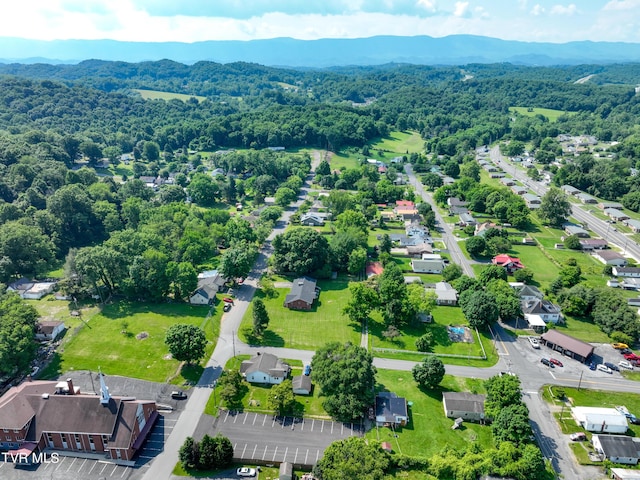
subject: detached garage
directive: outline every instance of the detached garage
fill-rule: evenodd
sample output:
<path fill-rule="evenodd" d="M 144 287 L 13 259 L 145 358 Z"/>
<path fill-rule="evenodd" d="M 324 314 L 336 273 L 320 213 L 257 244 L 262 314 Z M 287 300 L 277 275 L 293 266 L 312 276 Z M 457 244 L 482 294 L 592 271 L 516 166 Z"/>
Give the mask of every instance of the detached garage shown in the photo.
<path fill-rule="evenodd" d="M 558 351 L 583 363 L 587 361 L 594 351 L 594 347 L 587 343 L 565 334 L 557 330 L 553 329 L 548 331 L 541 336 L 541 340 L 543 344 L 552 349 Z"/>

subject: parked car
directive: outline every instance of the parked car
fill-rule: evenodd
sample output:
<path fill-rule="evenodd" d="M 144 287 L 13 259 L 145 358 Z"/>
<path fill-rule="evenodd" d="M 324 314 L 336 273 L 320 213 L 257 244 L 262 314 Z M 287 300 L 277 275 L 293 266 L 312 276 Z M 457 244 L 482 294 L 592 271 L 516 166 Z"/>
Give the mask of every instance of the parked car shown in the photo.
<path fill-rule="evenodd" d="M 612 343 L 613 348 L 615 349 L 619 349 L 619 350 L 623 349 L 627 349 L 629 348 L 627 344 L 621 343 Z"/>
<path fill-rule="evenodd" d="M 597 370 L 610 374 L 612 374 L 612 370 L 610 368 L 603 364 L 598 364 L 597 366 Z"/>
<path fill-rule="evenodd" d="M 619 367 L 631 370 L 633 370 L 633 366 L 629 361 L 623 360 L 618 363 L 618 365 Z"/>
<path fill-rule="evenodd" d="M 563 367 L 563 363 L 557 359 L 553 358 L 549 358 L 550 363 L 551 363 L 560 367 Z"/>
<path fill-rule="evenodd" d="M 187 394 L 183 391 L 172 391 L 171 394 L 171 398 L 176 399 L 185 399 L 187 398 Z"/>
<path fill-rule="evenodd" d="M 309 376 L 311 372 L 311 366 L 308 364 L 304 366 L 303 374 L 306 376 Z"/>
<path fill-rule="evenodd" d="M 538 338 L 534 337 L 530 337 L 528 338 L 530 343 L 533 348 L 538 349 L 540 348 L 540 344 Z"/>
<path fill-rule="evenodd" d="M 585 433 L 583 432 L 578 432 L 570 435 L 570 439 L 573 441 L 583 441 L 587 438 Z"/>
<path fill-rule="evenodd" d="M 620 352 L 623 356 L 625 354 L 634 353 L 628 348 L 623 348 L 625 349 L 621 349 Z"/>
<path fill-rule="evenodd" d="M 230 303 L 225 303 L 225 305 L 223 307 L 223 311 L 226 312 L 230 311 L 232 307 L 232 304 Z"/>
<path fill-rule="evenodd" d="M 224 297 L 223 300 L 223 302 L 231 304 L 235 303 L 233 299 L 228 297 Z"/>
<path fill-rule="evenodd" d="M 553 362 L 552 364 L 549 359 L 545 358 L 540 359 L 541 363 L 551 368 L 554 368 Z"/>
<path fill-rule="evenodd" d="M 254 477 L 256 474 L 256 470 L 253 468 L 243 467 L 241 467 L 237 469 L 236 473 L 238 476 L 245 477 Z"/>
<path fill-rule="evenodd" d="M 609 362 L 606 362 L 603 364 L 612 370 L 615 371 L 619 371 L 619 367 L 613 363 Z"/>
<path fill-rule="evenodd" d="M 629 353 L 622 356 L 627 360 L 631 361 L 635 361 L 640 360 L 640 356 L 639 356 L 634 353 Z"/>
<path fill-rule="evenodd" d="M 622 405 L 623 406 L 616 406 L 615 409 L 619 412 L 623 414 L 631 423 L 636 424 L 639 422 L 638 418 L 633 414 L 629 412 L 629 411 L 626 406 Z"/>

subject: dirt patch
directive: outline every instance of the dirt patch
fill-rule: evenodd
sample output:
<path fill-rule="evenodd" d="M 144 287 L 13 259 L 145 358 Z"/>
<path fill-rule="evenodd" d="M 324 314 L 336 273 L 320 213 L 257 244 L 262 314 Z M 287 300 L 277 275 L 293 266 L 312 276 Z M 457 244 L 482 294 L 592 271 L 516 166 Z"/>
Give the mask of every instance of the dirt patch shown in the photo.
<path fill-rule="evenodd" d="M 170 353 L 163 356 L 164 361 L 165 360 L 172 360 L 173 358 L 171 354 Z"/>
<path fill-rule="evenodd" d="M 462 326 L 448 326 L 447 329 L 449 338 L 452 342 L 456 342 L 473 343 L 473 336 L 471 331 L 468 327 Z"/>
<path fill-rule="evenodd" d="M 136 339 L 141 340 L 148 338 L 149 334 L 146 332 L 140 332 L 140 333 L 136 335 Z"/>

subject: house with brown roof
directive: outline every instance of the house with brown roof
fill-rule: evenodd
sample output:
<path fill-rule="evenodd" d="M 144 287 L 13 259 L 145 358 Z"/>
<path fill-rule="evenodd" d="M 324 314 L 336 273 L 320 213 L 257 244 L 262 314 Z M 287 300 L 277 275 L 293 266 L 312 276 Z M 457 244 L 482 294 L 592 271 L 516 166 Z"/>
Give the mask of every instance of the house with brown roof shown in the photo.
<path fill-rule="evenodd" d="M 59 452 L 69 456 L 87 457 L 92 454 L 125 465 L 133 465 L 133 457 L 141 447 L 158 417 L 156 402 L 149 400 L 137 400 L 130 397 L 111 396 L 101 373 L 100 378 L 100 395 L 82 393 L 79 388 L 74 386 L 71 378 L 61 382 L 51 381 L 37 381 L 25 382 L 8 390 L 0 399 L 0 428 L 3 432 L 0 438 L 0 448 L 26 450 L 30 453 L 49 452 Z"/>
<path fill-rule="evenodd" d="M 563 333 L 556 329 L 552 329 L 544 333 L 541 337 L 542 343 L 552 349 L 560 352 L 581 362 L 586 362 L 593 353 L 594 346 Z"/>
<path fill-rule="evenodd" d="M 51 341 L 56 339 L 66 328 L 64 322 L 58 321 L 39 321 L 36 327 L 36 332 L 35 336 L 36 340 L 41 341 Z"/>
<path fill-rule="evenodd" d="M 581 249 L 586 251 L 599 250 L 608 248 L 608 243 L 606 240 L 599 238 L 590 238 L 586 239 L 580 239 L 579 242 Z"/>

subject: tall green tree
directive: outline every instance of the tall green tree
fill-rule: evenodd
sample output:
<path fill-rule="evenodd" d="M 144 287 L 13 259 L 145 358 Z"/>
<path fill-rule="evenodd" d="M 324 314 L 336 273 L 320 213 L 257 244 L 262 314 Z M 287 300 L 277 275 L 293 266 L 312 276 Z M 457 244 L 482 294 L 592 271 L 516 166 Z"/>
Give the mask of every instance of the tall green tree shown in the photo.
<path fill-rule="evenodd" d="M 225 278 L 230 279 L 243 278 L 247 276 L 250 272 L 257 254 L 257 250 L 255 246 L 244 241 L 233 243 L 233 244 L 222 253 L 219 265 L 219 271 Z"/>
<path fill-rule="evenodd" d="M 470 296 L 467 302 L 462 307 L 463 313 L 472 328 L 484 329 L 492 323 L 498 320 L 499 314 L 498 308 L 492 295 L 483 291 L 474 291 Z"/>
<path fill-rule="evenodd" d="M 267 400 L 267 407 L 272 410 L 278 415 L 281 415 L 293 413 L 296 403 L 295 397 L 293 393 L 293 388 L 291 379 L 286 379 L 281 383 L 271 387 Z"/>
<path fill-rule="evenodd" d="M 258 337 L 262 336 L 264 332 L 268 326 L 270 319 L 264 303 L 262 299 L 256 298 L 253 302 L 252 312 L 253 326 L 253 334 Z"/>
<path fill-rule="evenodd" d="M 273 263 L 277 270 L 286 273 L 291 273 L 295 275 L 309 274 L 323 267 L 327 261 L 328 243 L 325 237 L 316 230 L 302 227 L 288 230 L 283 234 L 277 235 L 272 242 L 274 250 Z"/>
<path fill-rule="evenodd" d="M 8 222 L 0 226 L 0 281 L 7 282 L 14 276 L 38 276 L 44 274 L 51 266 L 54 259 L 55 245 L 38 227 L 25 225 L 18 222 Z"/>
<path fill-rule="evenodd" d="M 204 331 L 198 327 L 188 324 L 174 324 L 168 328 L 165 337 L 165 343 L 168 347 L 173 358 L 179 361 L 185 361 L 189 364 L 193 363 L 201 359 L 204 355 L 207 342 Z"/>
<path fill-rule="evenodd" d="M 422 363 L 416 364 L 411 371 L 415 381 L 422 387 L 432 389 L 436 387 L 443 380 L 445 373 L 445 368 L 443 363 L 438 357 L 431 355 L 424 359 Z"/>
<path fill-rule="evenodd" d="M 542 197 L 540 208 L 537 210 L 537 214 L 542 221 L 546 224 L 554 226 L 559 226 L 567 220 L 571 213 L 571 206 L 566 194 L 559 189 L 552 186 Z"/>
<path fill-rule="evenodd" d="M 343 314 L 347 315 L 352 322 L 361 323 L 367 320 L 370 314 L 374 309 L 378 308 L 380 299 L 376 290 L 369 284 L 365 282 L 349 282 L 349 289 L 351 298 L 343 310 Z"/>
<path fill-rule="evenodd" d="M 383 450 L 377 442 L 370 442 L 361 437 L 350 437 L 332 443 L 325 451 L 323 456 L 313 469 L 314 475 L 323 480 L 345 480 L 350 479 L 383 480 L 391 467 L 389 454 Z"/>
<path fill-rule="evenodd" d="M 33 306 L 25 303 L 18 295 L 12 292 L 0 294 L 0 375 L 9 376 L 18 373 L 26 373 L 30 367 L 31 363 L 36 358 L 37 346 L 34 336 L 36 331 L 36 324 L 38 316 L 37 312 Z"/>

